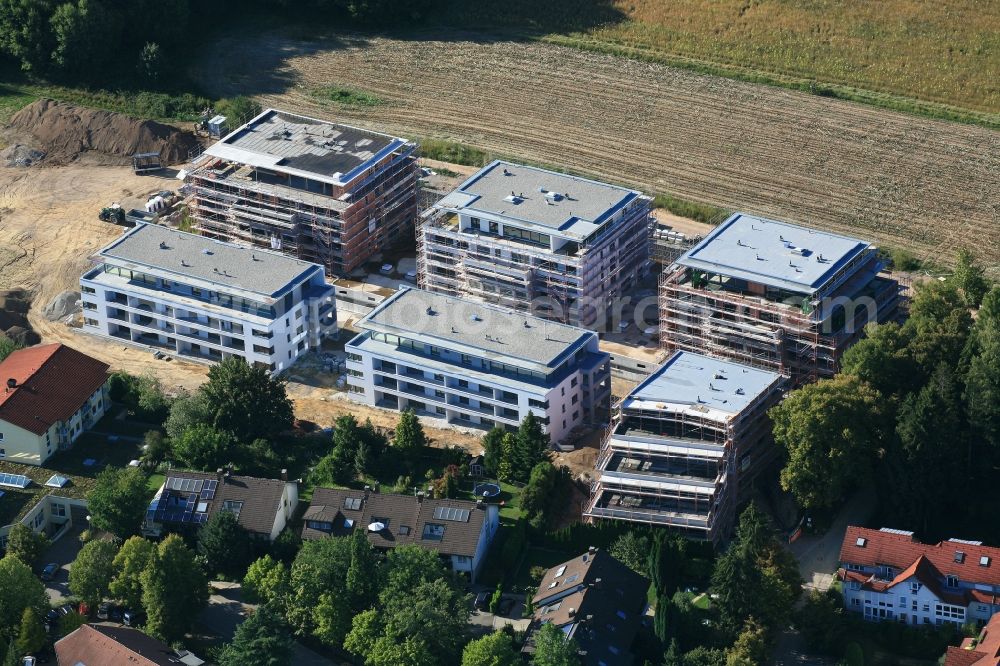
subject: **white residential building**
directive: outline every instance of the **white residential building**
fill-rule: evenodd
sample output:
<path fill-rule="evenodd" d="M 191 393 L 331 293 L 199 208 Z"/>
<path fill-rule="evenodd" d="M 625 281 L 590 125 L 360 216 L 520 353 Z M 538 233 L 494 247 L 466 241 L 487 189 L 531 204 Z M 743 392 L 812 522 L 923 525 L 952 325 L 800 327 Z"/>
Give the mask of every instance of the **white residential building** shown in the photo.
<path fill-rule="evenodd" d="M 616 316 L 615 300 L 621 297 L 647 273 L 649 262 L 650 198 L 637 191 L 551 171 L 494 160 L 421 215 L 425 219 L 418 230 L 418 277 L 421 288 L 451 295 L 471 297 L 562 322 L 596 329 L 607 328 L 607 320 Z"/>
<path fill-rule="evenodd" d="M 925 544 L 915 539 L 912 532 L 883 528 L 879 530 L 848 526 L 840 553 L 841 568 L 836 572 L 842 584 L 845 607 L 871 621 L 892 621 L 913 625 L 928 625 L 977 623 L 981 627 L 1000 610 L 1000 548 L 985 546 L 980 542 L 952 539 L 934 544 Z"/>
<path fill-rule="evenodd" d="M 147 223 L 130 230 L 96 254 L 97 265 L 81 277 L 84 330 L 198 360 L 219 361 L 232 356 L 244 357 L 249 363 L 262 364 L 276 373 L 289 368 L 301 354 L 319 347 L 322 338 L 336 333 L 336 316 L 333 287 L 326 282 L 322 266 L 264 250 L 243 247 Z"/>
<path fill-rule="evenodd" d="M 504 308 L 416 289 L 403 289 L 381 303 L 357 324 L 363 331 L 346 345 L 349 389 L 353 398 L 365 404 L 399 410 L 410 409 L 460 425 L 487 428 L 497 425 L 514 429 L 530 410 L 541 419 L 555 444 L 578 426 L 604 423 L 609 410 L 610 390 L 609 354 L 599 351 L 596 332 L 521 314 Z"/>

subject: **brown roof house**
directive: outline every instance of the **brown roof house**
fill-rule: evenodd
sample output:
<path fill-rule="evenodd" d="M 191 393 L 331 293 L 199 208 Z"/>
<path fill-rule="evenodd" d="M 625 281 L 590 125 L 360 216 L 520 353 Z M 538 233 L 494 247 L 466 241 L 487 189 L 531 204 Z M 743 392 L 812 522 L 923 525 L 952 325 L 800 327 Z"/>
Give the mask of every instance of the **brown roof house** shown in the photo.
<path fill-rule="evenodd" d="M 175 649 L 135 629 L 113 626 L 84 624 L 54 644 L 58 666 L 200 666 L 206 662 L 189 652 Z"/>
<path fill-rule="evenodd" d="M 58 450 L 69 448 L 84 431 L 92 427 L 104 414 L 110 405 L 108 365 L 62 344 L 56 343 L 17 350 L 0 363 L 0 442 L 0 459 L 39 466 Z"/>
<path fill-rule="evenodd" d="M 985 625 L 977 638 L 965 638 L 959 647 L 949 646 L 944 659 L 944 666 L 1000 666 L 1000 614 L 997 614 Z"/>
<path fill-rule="evenodd" d="M 414 495 L 383 494 L 376 491 L 318 488 L 314 491 L 310 507 L 305 511 L 302 538 L 307 539 L 349 535 L 356 529 L 363 529 L 374 547 L 387 550 L 399 545 L 412 544 L 437 551 L 454 571 L 468 574 L 474 583 L 499 527 L 499 510 L 497 505 L 464 500 L 427 498 L 421 493 Z"/>
<path fill-rule="evenodd" d="M 604 551 L 591 547 L 587 553 L 549 569 L 544 576 L 533 599 L 534 613 L 524 651 L 531 654 L 535 649 L 531 634 L 545 623 L 552 623 L 579 644 L 581 661 L 587 666 L 627 666 L 635 663 L 631 648 L 641 624 L 646 604 L 649 582 Z"/>
<path fill-rule="evenodd" d="M 284 472 L 281 480 L 235 475 L 220 469 L 215 474 L 189 471 L 171 471 L 149 505 L 142 531 L 144 535 L 155 537 L 164 533 L 198 529 L 214 514 L 221 511 L 233 513 L 240 523 L 252 536 L 273 541 L 280 534 L 298 506 L 298 482 L 288 481 Z"/>
<path fill-rule="evenodd" d="M 908 531 L 885 528 L 877 530 L 849 525 L 842 543 L 838 576 L 841 581 L 845 607 L 871 621 L 888 620 L 913 625 L 965 624 L 972 621 L 982 626 L 1000 611 L 1000 548 L 984 545 L 978 541 L 951 539 L 933 544 L 921 543 Z"/>

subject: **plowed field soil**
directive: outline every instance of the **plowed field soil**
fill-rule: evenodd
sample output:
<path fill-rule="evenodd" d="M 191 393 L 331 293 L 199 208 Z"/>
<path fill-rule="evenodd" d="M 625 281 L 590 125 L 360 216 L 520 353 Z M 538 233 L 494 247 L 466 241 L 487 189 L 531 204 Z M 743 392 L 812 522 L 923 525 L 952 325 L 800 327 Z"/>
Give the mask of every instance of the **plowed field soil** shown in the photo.
<path fill-rule="evenodd" d="M 540 43 L 482 39 L 476 36 L 430 35 L 423 39 L 348 36 L 302 41 L 278 32 L 257 36 L 240 35 L 217 41 L 205 54 L 195 74 L 213 96 L 251 94 L 267 105 L 407 136 L 453 139 L 499 154 L 559 167 L 643 189 L 854 235 L 948 263 L 959 246 L 973 249 L 995 275 L 1000 271 L 1000 132 L 980 127 L 930 120 L 829 98 L 693 73 L 661 65 Z M 384 102 L 370 106 L 350 106 L 322 100 L 315 91 L 331 86 L 363 91 Z"/>

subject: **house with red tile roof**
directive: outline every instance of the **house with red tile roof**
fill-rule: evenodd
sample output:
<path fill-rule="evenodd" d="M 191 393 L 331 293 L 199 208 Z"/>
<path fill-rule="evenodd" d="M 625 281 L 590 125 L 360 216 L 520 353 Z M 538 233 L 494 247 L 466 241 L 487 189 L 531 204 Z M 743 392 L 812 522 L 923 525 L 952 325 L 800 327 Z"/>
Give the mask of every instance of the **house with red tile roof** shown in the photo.
<path fill-rule="evenodd" d="M 24 464 L 41 465 L 58 450 L 70 448 L 79 436 L 99 420 L 110 406 L 108 365 L 67 346 L 57 343 L 16 350 L 0 363 L 0 459 Z"/>
<path fill-rule="evenodd" d="M 966 638 L 959 647 L 948 647 L 944 660 L 944 666 L 1000 666 L 1000 613 L 989 621 L 976 638 Z"/>
<path fill-rule="evenodd" d="M 1000 548 L 985 546 L 980 542 L 954 539 L 928 545 L 915 539 L 912 532 L 883 528 L 879 530 L 850 526 L 846 531 L 840 554 L 840 567 L 837 574 L 842 583 L 845 607 L 871 621 L 889 620 L 914 625 L 976 622 L 982 626 L 1000 611 Z"/>
<path fill-rule="evenodd" d="M 54 644 L 58 666 L 201 666 L 205 661 L 185 650 L 175 649 L 135 629 L 124 627 L 94 624 L 84 624 Z"/>

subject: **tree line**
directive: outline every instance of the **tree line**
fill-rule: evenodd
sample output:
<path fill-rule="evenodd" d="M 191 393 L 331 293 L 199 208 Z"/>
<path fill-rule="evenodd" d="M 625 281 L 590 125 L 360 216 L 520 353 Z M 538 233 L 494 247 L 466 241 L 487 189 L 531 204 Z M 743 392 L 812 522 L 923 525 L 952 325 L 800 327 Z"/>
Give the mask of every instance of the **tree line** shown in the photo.
<path fill-rule="evenodd" d="M 916 285 L 905 323 L 870 324 L 866 336 L 844 354 L 840 375 L 795 389 L 771 413 L 776 441 L 787 451 L 787 462 L 781 472 L 781 483 L 807 511 L 835 510 L 854 489 L 866 484 L 878 490 L 880 518 L 884 524 L 915 531 L 928 540 L 957 536 L 1000 543 L 1000 530 L 994 518 L 1000 505 L 990 492 L 979 493 L 974 503 L 960 489 L 993 488 L 1000 479 L 1000 288 L 991 284 L 969 253 L 961 252 L 955 272 L 944 280 L 932 280 Z"/>

